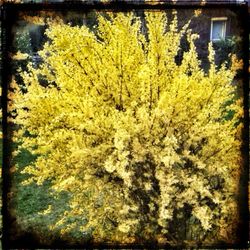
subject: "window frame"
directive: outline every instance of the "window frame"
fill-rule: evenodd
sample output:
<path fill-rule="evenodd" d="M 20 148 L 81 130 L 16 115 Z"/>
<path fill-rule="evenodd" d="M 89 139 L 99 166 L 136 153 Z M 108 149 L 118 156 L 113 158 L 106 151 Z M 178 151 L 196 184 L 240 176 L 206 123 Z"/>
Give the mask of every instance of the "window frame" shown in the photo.
<path fill-rule="evenodd" d="M 222 31 L 222 35 L 221 37 L 224 41 L 226 37 L 227 23 L 228 18 L 226 17 L 213 17 L 215 18 L 211 18 L 210 33 L 210 41 L 215 42 L 217 42 L 221 40 L 222 39 L 216 39 L 218 38 L 213 39 L 213 23 L 216 21 L 223 21 L 224 23 Z"/>

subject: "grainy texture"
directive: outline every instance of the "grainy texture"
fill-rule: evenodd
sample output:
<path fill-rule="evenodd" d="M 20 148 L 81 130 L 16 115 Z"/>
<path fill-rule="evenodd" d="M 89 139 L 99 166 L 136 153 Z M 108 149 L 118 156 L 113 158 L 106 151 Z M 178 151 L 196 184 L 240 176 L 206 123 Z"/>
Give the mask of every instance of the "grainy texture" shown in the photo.
<path fill-rule="evenodd" d="M 199 37 L 188 29 L 189 23 L 179 28 L 176 14 L 170 21 L 164 12 L 147 12 L 139 17 L 132 13 L 98 13 L 98 25 L 90 29 L 86 25 L 73 27 L 61 23 L 51 24 L 46 32 L 49 39 L 39 53 L 43 61 L 38 69 L 30 64 L 27 71 L 21 74 L 25 85 L 20 87 L 13 81 L 12 86 L 15 91 L 10 108 L 16 109 L 18 116 L 12 121 L 21 126 L 16 138 L 22 147 L 37 156 L 34 162 L 25 168 L 22 172 L 31 176 L 23 183 L 27 185 L 33 180 L 39 186 L 45 182 L 50 185 L 52 197 L 64 192 L 69 196 L 68 206 L 55 223 L 48 225 L 50 230 L 59 231 L 65 238 L 70 237 L 71 230 L 80 232 L 79 241 L 105 242 L 114 244 L 155 242 L 173 245 L 181 243 L 186 244 L 227 242 L 234 243 L 238 216 L 237 199 L 240 168 L 241 164 L 240 141 L 242 109 L 241 99 L 235 97 L 235 87 L 231 84 L 237 69 L 242 66 L 235 56 L 230 57 L 231 65 L 228 69 L 223 63 L 220 68 L 216 67 L 212 45 L 208 45 L 208 56 L 209 68 L 206 73 L 202 68 L 197 54 L 195 42 Z M 177 57 L 182 36 L 186 37 L 188 47 L 177 64 Z M 49 203 L 47 209 L 40 213 L 45 218 L 57 208 Z"/>

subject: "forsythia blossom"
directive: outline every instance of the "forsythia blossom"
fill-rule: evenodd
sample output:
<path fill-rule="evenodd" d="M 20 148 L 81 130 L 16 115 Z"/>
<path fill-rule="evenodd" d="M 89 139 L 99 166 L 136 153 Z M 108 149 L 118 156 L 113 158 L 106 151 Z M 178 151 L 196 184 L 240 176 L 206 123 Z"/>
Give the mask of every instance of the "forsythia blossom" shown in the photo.
<path fill-rule="evenodd" d="M 71 210 L 59 220 L 58 225 L 62 226 L 65 222 L 64 217 L 82 213 L 88 220 L 81 227 L 82 232 L 93 228 L 93 237 L 121 242 L 127 237 L 142 237 L 148 239 L 160 235 L 168 239 L 173 228 L 172 224 L 183 211 L 188 208 L 185 220 L 195 217 L 204 233 L 214 229 L 218 232 L 233 220 L 229 215 L 237 213 L 236 207 L 231 211 L 225 209 L 232 200 L 228 198 L 235 194 L 238 178 L 240 158 L 240 142 L 237 138 L 239 120 L 242 107 L 235 102 L 235 87 L 231 84 L 235 74 L 236 65 L 229 69 L 223 66 L 217 70 L 214 61 L 215 53 L 210 43 L 209 48 L 210 69 L 206 72 L 201 68 L 194 41 L 199 38 L 192 34 L 187 25 L 179 30 L 176 15 L 171 23 L 164 12 L 145 12 L 145 21 L 130 13 L 98 14 L 98 25 L 94 32 L 86 26 L 74 27 L 60 23 L 49 27 L 46 33 L 49 39 L 39 53 L 44 62 L 37 68 L 33 68 L 30 64 L 27 72 L 22 73 L 26 91 L 15 86 L 15 94 L 11 106 L 18 114 L 14 121 L 19 124 L 22 132 L 30 135 L 21 138 L 22 146 L 37 154 L 35 164 L 26 167 L 23 172 L 28 173 L 35 182 L 41 184 L 46 180 L 50 180 L 52 189 L 58 192 L 65 191 L 71 193 Z M 177 65 L 175 58 L 180 48 L 180 41 L 185 33 L 189 44 L 189 50 L 184 52 L 181 63 Z M 62 233 L 73 228 L 73 225 L 66 225 Z M 146 26 L 146 34 L 141 31 L 142 25 Z M 227 118 L 228 112 L 233 113 L 233 117 Z M 47 86 L 40 84 L 41 80 L 46 81 Z"/>

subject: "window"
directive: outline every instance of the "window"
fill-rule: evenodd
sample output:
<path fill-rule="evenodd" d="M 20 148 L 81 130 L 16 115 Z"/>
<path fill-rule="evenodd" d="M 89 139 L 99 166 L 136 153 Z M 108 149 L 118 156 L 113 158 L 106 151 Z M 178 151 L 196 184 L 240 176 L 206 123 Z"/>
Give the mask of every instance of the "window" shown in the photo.
<path fill-rule="evenodd" d="M 222 39 L 224 40 L 226 36 L 226 24 L 227 18 L 225 17 L 221 17 L 219 18 L 212 18 L 211 22 L 211 26 L 210 39 L 212 41 L 218 41 Z"/>

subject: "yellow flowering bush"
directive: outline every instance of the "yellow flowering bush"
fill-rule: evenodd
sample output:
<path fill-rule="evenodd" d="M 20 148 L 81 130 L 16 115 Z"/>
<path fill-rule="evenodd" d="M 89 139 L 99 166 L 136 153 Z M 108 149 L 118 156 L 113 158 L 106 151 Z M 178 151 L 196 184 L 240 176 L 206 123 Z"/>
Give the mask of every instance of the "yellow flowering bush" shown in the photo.
<path fill-rule="evenodd" d="M 201 68 L 195 44 L 198 35 L 191 32 L 188 27 L 189 23 L 179 30 L 176 14 L 173 20 L 168 20 L 165 12 L 149 12 L 145 11 L 145 30 L 142 29 L 142 20 L 133 13 L 97 13 L 98 25 L 92 29 L 86 26 L 74 27 L 64 24 L 51 24 L 47 31 L 48 41 L 39 53 L 44 62 L 37 68 L 28 65 L 28 71 L 22 73 L 26 89 L 19 89 L 17 85 L 11 108 L 18 110 L 14 121 L 21 126 L 17 137 L 22 143 L 22 147 L 37 155 L 36 161 L 22 172 L 30 175 L 25 184 L 33 181 L 40 185 L 49 180 L 54 193 L 65 191 L 71 193 L 70 210 L 65 212 L 58 223 L 49 227 L 52 229 L 60 226 L 62 235 L 77 227 L 84 234 L 90 231 L 95 242 L 111 242 L 125 243 L 162 238 L 169 242 L 182 238 L 173 234 L 177 220 L 184 222 L 192 217 L 204 233 L 216 232 L 219 238 L 223 240 L 223 232 L 237 217 L 237 209 L 236 202 L 232 197 L 237 194 L 238 176 L 241 162 L 239 133 L 240 127 L 239 119 L 242 113 L 241 100 L 236 100 L 235 93 L 236 87 L 231 84 L 237 69 L 235 65 L 239 62 L 232 55 L 232 68 L 228 70 L 224 64 L 219 69 L 214 62 L 214 51 L 210 43 L 209 48 L 209 57 L 210 67 L 207 73 Z M 183 55 L 182 62 L 177 64 L 175 58 L 180 48 L 180 41 L 184 35 L 190 47 Z M 66 218 L 77 216 L 87 219 L 69 222 Z M 50 206 L 44 213 L 49 213 L 54 208 Z M 185 217 L 180 219 L 183 211 L 187 211 Z"/>

